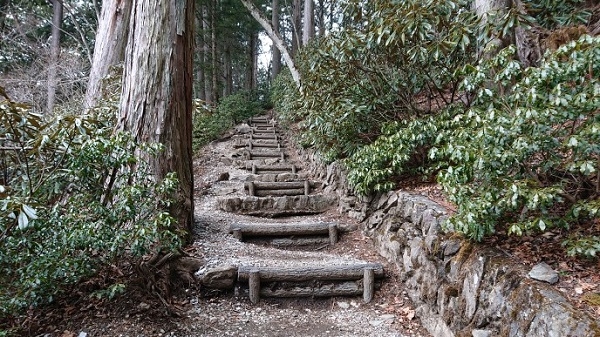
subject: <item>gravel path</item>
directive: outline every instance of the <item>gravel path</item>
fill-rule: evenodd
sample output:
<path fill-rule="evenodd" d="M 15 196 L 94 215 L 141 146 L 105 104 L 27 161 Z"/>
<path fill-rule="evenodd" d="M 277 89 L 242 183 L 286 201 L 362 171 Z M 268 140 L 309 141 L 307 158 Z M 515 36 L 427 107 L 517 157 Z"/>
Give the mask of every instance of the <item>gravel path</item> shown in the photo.
<path fill-rule="evenodd" d="M 207 293 L 201 298 L 192 298 L 193 309 L 188 312 L 188 317 L 194 321 L 195 335 L 202 336 L 422 336 L 428 336 L 417 320 L 407 297 L 392 279 L 396 276 L 390 273 L 391 267 L 385 266 L 388 277 L 372 302 L 365 305 L 359 297 L 343 297 L 323 299 L 263 299 L 256 305 L 251 304 L 244 289 L 236 288 L 233 294 L 215 291 L 214 297 Z M 207 266 L 199 271 L 199 277 L 210 268 L 227 265 L 282 266 L 342 264 L 360 262 L 385 262 L 375 253 L 370 241 L 357 230 L 343 235 L 337 245 L 310 251 L 277 249 L 269 246 L 240 242 L 228 233 L 230 225 L 237 222 L 250 223 L 335 221 L 348 228 L 356 228 L 356 224 L 334 212 L 319 215 L 272 219 L 245 216 L 228 213 L 218 210 L 216 201 L 220 198 L 244 195 L 243 184 L 250 172 L 234 167 L 236 152 L 233 145 L 236 136 L 214 142 L 204 148 L 195 163 L 196 193 L 195 203 L 196 211 L 196 230 L 197 238 L 193 246 L 197 254 L 204 257 Z M 224 173 L 228 173 L 228 179 L 222 179 Z M 295 154 L 290 154 L 292 162 Z"/>

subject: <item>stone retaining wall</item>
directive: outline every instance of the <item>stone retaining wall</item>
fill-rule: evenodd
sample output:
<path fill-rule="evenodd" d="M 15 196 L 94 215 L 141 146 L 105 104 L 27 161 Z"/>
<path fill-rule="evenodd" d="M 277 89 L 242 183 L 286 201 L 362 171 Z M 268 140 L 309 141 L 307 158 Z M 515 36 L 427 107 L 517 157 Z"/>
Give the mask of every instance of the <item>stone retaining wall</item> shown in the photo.
<path fill-rule="evenodd" d="M 349 191 L 345 173 L 338 163 L 324 165 L 313 152 L 298 149 L 302 160 L 314 176 L 323 181 L 325 192 L 338 195 L 338 210 L 360 221 L 363 229 L 373 240 L 380 254 L 397 267 L 409 295 L 423 324 L 433 336 L 471 336 L 475 337 L 498 336 L 554 336 L 558 337 L 575 336 L 600 336 L 600 327 L 593 318 L 577 310 L 558 292 L 551 285 L 528 278 L 526 269 L 500 251 L 470 243 L 456 234 L 442 232 L 441 224 L 448 216 L 447 210 L 424 196 L 395 191 L 369 198 L 353 196 Z"/>

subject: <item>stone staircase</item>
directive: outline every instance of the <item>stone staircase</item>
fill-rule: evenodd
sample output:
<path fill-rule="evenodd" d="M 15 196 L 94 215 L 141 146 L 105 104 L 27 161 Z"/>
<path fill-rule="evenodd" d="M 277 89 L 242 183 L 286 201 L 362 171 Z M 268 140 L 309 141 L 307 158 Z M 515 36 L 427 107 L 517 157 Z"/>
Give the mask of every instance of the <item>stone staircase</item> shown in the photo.
<path fill-rule="evenodd" d="M 326 221 L 314 216 L 330 210 L 337 201 L 335 196 L 323 194 L 321 182 L 312 180 L 303 170 L 301 163 L 295 162 L 275 121 L 267 115 L 248 119 L 247 127 L 239 128 L 231 143 L 233 148 L 232 165 L 247 173 L 239 175 L 239 179 L 229 181 L 228 189 L 239 192 L 219 198 L 216 204 L 219 210 L 232 216 L 223 216 L 219 221 L 228 222 L 227 234 L 242 244 L 270 247 L 266 257 L 262 251 L 256 250 L 256 260 L 251 254 L 238 258 L 235 266 L 218 266 L 204 272 L 203 283 L 206 287 L 225 288 L 235 284 L 239 292 L 247 295 L 252 303 L 258 303 L 261 297 L 310 297 L 362 296 L 362 300 L 367 303 L 373 299 L 375 290 L 379 288 L 384 277 L 384 270 L 382 264 L 328 254 L 320 250 L 344 243 L 344 234 L 350 230 L 351 226 L 333 221 Z M 295 258 L 285 251 L 304 251 L 311 255 Z"/>

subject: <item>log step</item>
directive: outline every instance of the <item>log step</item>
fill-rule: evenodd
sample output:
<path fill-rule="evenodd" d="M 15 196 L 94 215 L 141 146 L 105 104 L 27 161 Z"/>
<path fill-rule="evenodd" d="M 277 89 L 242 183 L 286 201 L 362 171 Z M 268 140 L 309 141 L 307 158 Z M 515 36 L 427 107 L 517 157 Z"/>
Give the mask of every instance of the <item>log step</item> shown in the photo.
<path fill-rule="evenodd" d="M 269 123 L 273 120 L 267 117 L 256 116 L 248 119 L 248 122 L 251 123 Z"/>
<path fill-rule="evenodd" d="M 250 150 L 247 154 L 248 155 L 247 160 L 251 160 L 259 158 L 280 158 L 285 161 L 285 153 L 282 151 L 254 151 Z"/>
<path fill-rule="evenodd" d="M 299 188 L 312 187 L 316 185 L 313 181 L 305 180 L 300 181 L 273 182 L 261 181 L 251 181 L 246 183 L 245 186 L 246 189 L 250 189 L 250 185 L 253 185 L 254 190 L 267 189 L 294 189 Z"/>
<path fill-rule="evenodd" d="M 235 237 L 241 240 L 245 237 L 256 237 L 279 236 L 295 236 L 302 235 L 306 236 L 323 235 L 328 235 L 329 243 L 333 244 L 337 243 L 339 232 L 338 225 L 335 223 L 322 222 L 320 223 L 290 223 L 268 224 L 232 224 L 230 227 L 230 232 L 234 234 Z"/>
<path fill-rule="evenodd" d="M 250 134 L 249 137 L 251 140 L 254 139 L 271 139 L 278 140 L 279 138 L 280 137 L 276 134 Z"/>
<path fill-rule="evenodd" d="M 278 132 L 276 128 L 268 127 L 253 127 L 251 130 L 251 134 L 277 134 Z"/>
<path fill-rule="evenodd" d="M 376 263 L 355 263 L 357 264 L 339 265 L 310 266 L 290 267 L 270 267 L 238 266 L 238 280 L 245 281 L 249 279 L 250 273 L 254 270 L 258 271 L 261 280 L 265 282 L 280 281 L 291 281 L 296 282 L 316 280 L 331 281 L 359 280 L 364 277 L 364 270 L 369 269 L 373 270 L 375 279 L 380 279 L 384 277 L 384 269 L 382 264 Z"/>
<path fill-rule="evenodd" d="M 280 173 L 286 173 L 288 172 L 295 173 L 299 170 L 298 169 L 295 165 L 261 165 L 252 164 L 251 168 L 246 168 L 250 170 L 251 170 L 252 174 L 259 174 L 259 172 Z"/>
<path fill-rule="evenodd" d="M 374 292 L 376 278 L 384 278 L 383 266 L 379 264 L 365 264 L 330 266 L 285 268 L 242 266 L 238 267 L 238 281 L 248 281 L 249 287 L 249 297 L 252 303 L 258 303 L 261 296 L 284 297 L 306 297 L 315 296 L 319 297 L 363 295 L 363 300 L 366 304 L 372 300 Z M 266 283 L 272 283 L 265 287 L 260 287 Z M 335 283 L 331 281 L 340 281 Z"/>
<path fill-rule="evenodd" d="M 255 148 L 267 148 L 271 149 L 275 148 L 279 150 L 281 149 L 281 145 L 279 142 L 273 143 L 263 143 L 253 142 L 249 142 L 247 146 L 247 147 L 251 150 Z"/>
<path fill-rule="evenodd" d="M 310 195 L 311 182 L 307 180 L 304 181 L 278 182 L 271 182 L 253 181 L 245 183 L 245 188 L 248 192 L 250 196 L 277 196 Z M 314 183 L 312 183 L 313 187 Z"/>

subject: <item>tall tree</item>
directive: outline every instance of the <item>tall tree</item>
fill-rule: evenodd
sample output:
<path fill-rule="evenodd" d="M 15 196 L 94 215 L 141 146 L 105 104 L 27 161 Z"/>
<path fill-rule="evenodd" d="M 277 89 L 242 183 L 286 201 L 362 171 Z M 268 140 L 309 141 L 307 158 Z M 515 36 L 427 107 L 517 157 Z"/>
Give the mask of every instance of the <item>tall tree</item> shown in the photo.
<path fill-rule="evenodd" d="M 273 42 L 272 49 L 272 79 L 274 80 L 277 76 L 281 70 L 281 54 L 278 48 L 277 48 Z M 279 10 L 280 12 L 279 4 L 279 0 L 272 0 L 272 14 L 271 25 L 272 23 L 274 33 L 280 35 L 279 28 Z"/>
<path fill-rule="evenodd" d="M 63 18 L 63 5 L 62 0 L 50 0 L 53 7 L 52 30 L 52 35 L 50 51 L 50 59 L 48 71 L 48 83 L 47 106 L 47 112 L 52 113 L 54 107 L 58 82 L 58 65 L 60 54 L 60 49 L 61 29 Z"/>
<path fill-rule="evenodd" d="M 271 39 L 274 45 L 278 48 L 282 55 L 283 59 L 291 73 L 293 79 L 297 86 L 300 90 L 302 89 L 301 82 L 300 74 L 298 70 L 295 65 L 294 61 L 291 54 L 285 44 L 285 43 L 279 34 L 273 30 L 273 28 L 270 24 L 261 14 L 258 8 L 249 0 L 241 0 L 243 4 L 250 12 L 252 16 L 265 30 L 267 34 Z"/>
<path fill-rule="evenodd" d="M 177 221 L 177 228 L 189 234 L 193 221 L 193 205 L 192 192 L 193 186 L 192 163 L 192 96 L 194 0 L 133 0 L 131 20 L 125 58 L 122 93 L 118 125 L 119 129 L 131 132 L 138 142 L 156 142 L 164 145 L 164 151 L 148 161 L 156 179 L 160 180 L 171 172 L 175 172 L 179 181 L 178 190 L 174 196 L 176 200 L 171 206 L 169 211 Z"/>
<path fill-rule="evenodd" d="M 93 59 L 83 108 L 88 109 L 93 107 L 101 96 L 102 86 L 102 79 L 108 74 L 110 67 L 122 62 L 124 58 L 128 32 L 132 2 L 119 0 L 103 0 L 102 5 L 101 16 L 96 36 Z"/>
<path fill-rule="evenodd" d="M 303 46 L 308 44 L 309 40 L 313 38 L 315 34 L 314 13 L 314 5 L 313 0 L 304 0 L 303 24 L 302 44 Z"/>
<path fill-rule="evenodd" d="M 297 50 L 300 48 L 302 40 L 301 39 L 301 20 L 302 4 L 302 0 L 293 0 L 292 5 L 292 49 L 291 47 L 292 56 L 296 54 Z"/>

